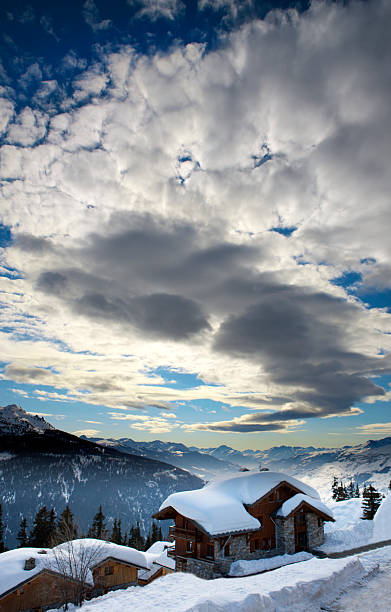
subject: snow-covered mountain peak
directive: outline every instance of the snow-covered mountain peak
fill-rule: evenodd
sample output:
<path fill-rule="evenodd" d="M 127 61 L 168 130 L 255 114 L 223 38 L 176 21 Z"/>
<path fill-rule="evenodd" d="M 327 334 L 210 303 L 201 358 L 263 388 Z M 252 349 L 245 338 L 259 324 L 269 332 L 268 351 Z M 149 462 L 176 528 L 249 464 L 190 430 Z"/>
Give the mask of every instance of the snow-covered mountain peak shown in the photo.
<path fill-rule="evenodd" d="M 0 407 L 0 435 L 10 434 L 17 435 L 21 435 L 27 433 L 42 433 L 47 430 L 53 430 L 56 428 L 46 422 L 44 418 L 39 416 L 30 414 L 16 404 L 12 404 L 4 407 Z"/>

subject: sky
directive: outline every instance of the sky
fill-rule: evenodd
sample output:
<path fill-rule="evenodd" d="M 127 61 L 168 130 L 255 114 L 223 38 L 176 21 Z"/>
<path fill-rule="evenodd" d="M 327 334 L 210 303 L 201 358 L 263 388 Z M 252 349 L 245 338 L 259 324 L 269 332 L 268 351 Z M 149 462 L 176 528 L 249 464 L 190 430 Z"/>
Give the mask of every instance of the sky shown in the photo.
<path fill-rule="evenodd" d="M 36 2 L 4 1 L 0 10 L 0 175 L 1 191 L 0 214 L 0 404 L 16 403 L 66 431 L 97 437 L 169 440 L 205 448 L 226 444 L 239 449 L 283 445 L 344 446 L 391 435 L 391 250 L 390 231 L 391 157 L 390 54 L 391 4 L 386 0 L 299 3 L 246 0 L 143 0 Z"/>

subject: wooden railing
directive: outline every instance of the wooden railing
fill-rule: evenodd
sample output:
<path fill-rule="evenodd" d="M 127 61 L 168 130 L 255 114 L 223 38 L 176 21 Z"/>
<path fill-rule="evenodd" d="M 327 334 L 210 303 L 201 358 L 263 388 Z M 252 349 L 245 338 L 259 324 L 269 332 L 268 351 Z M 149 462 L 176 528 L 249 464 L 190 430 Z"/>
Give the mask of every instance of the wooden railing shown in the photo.
<path fill-rule="evenodd" d="M 171 539 L 180 538 L 188 540 L 195 540 L 196 538 L 196 533 L 198 533 L 194 530 L 190 530 L 181 528 L 175 526 L 171 526 L 169 529 L 169 538 Z"/>

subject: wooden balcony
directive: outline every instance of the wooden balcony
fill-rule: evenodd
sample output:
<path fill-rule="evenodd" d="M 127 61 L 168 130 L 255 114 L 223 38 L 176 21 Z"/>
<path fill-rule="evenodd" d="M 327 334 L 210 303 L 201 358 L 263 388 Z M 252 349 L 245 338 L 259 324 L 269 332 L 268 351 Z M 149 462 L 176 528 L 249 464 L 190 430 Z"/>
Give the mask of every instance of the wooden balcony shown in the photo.
<path fill-rule="evenodd" d="M 197 534 L 196 530 L 191 530 L 180 528 L 175 526 L 171 526 L 169 529 L 169 539 L 172 540 L 178 538 L 196 541 L 197 537 L 196 539 Z"/>

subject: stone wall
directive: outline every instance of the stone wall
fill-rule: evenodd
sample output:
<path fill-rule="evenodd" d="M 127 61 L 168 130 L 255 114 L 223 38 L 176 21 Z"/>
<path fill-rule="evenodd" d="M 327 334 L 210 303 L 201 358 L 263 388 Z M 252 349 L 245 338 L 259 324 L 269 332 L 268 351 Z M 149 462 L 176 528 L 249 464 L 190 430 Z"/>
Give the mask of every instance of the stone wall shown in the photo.
<path fill-rule="evenodd" d="M 308 548 L 312 549 L 316 548 L 324 543 L 325 538 L 324 531 L 324 524 L 323 520 L 320 520 L 320 527 L 318 524 L 318 516 L 313 513 L 306 513 L 307 538 L 308 542 Z"/>
<path fill-rule="evenodd" d="M 216 572 L 215 564 L 212 562 L 203 561 L 198 559 L 192 558 L 186 559 L 186 569 L 185 571 L 193 574 L 203 579 L 207 579 L 208 580 L 217 577 Z"/>
<path fill-rule="evenodd" d="M 295 553 L 295 540 L 294 521 L 294 517 L 287 518 L 289 519 L 276 518 L 276 540 L 277 546 L 282 552 L 277 554 L 285 554 L 283 553 L 291 554 Z"/>
<path fill-rule="evenodd" d="M 241 559 L 246 560 L 254 560 L 264 558 L 268 558 L 280 553 L 279 547 L 269 550 L 257 550 L 253 552 L 250 552 L 250 542 L 249 537 L 245 534 L 232 536 L 231 537 L 228 542 L 230 555 L 227 558 L 224 554 L 223 546 L 221 548 L 218 539 L 214 540 L 215 559 L 229 559 L 233 561 Z M 226 538 L 223 543 L 224 544 L 226 542 Z"/>

